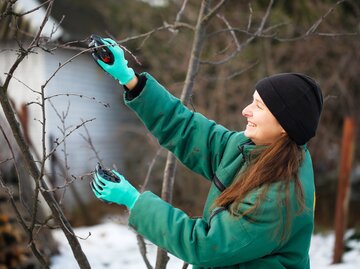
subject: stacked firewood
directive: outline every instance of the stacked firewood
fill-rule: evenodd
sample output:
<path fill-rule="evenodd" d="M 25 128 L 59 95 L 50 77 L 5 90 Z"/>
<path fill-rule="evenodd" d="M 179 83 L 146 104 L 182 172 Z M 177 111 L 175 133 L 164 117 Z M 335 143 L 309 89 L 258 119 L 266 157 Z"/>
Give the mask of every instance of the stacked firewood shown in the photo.
<path fill-rule="evenodd" d="M 0 214 L 0 269 L 26 269 L 35 268 L 34 259 L 33 259 L 29 249 L 24 242 L 24 239 L 20 230 L 21 229 L 14 228 L 18 225 L 5 214 Z"/>

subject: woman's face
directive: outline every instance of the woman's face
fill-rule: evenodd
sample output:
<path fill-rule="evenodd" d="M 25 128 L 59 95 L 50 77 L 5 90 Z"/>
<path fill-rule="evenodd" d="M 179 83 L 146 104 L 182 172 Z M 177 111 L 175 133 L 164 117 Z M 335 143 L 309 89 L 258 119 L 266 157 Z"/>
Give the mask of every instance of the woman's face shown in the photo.
<path fill-rule="evenodd" d="M 247 118 L 247 123 L 244 135 L 249 138 L 257 145 L 266 145 L 270 144 L 280 137 L 282 135 L 286 133 L 277 120 L 266 106 L 257 91 L 255 91 L 253 97 L 253 102 L 244 108 L 242 112 L 243 116 Z"/>

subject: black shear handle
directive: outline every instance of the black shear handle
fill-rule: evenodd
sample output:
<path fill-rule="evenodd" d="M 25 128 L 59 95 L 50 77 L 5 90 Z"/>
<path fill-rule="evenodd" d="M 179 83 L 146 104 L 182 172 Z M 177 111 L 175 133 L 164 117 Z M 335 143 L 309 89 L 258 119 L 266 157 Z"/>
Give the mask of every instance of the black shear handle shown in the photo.
<path fill-rule="evenodd" d="M 98 163 L 96 167 L 96 173 L 100 175 L 100 176 L 106 180 L 117 183 L 120 183 L 121 179 L 114 173 L 109 169 L 103 169 L 99 163 Z"/>
<path fill-rule="evenodd" d="M 92 55 L 95 60 L 95 61 L 100 60 L 104 62 L 105 63 L 110 65 L 114 63 L 114 56 L 113 54 L 107 46 L 109 44 L 105 44 L 100 36 L 94 34 L 90 36 L 90 39 L 89 48 L 92 48 Z"/>

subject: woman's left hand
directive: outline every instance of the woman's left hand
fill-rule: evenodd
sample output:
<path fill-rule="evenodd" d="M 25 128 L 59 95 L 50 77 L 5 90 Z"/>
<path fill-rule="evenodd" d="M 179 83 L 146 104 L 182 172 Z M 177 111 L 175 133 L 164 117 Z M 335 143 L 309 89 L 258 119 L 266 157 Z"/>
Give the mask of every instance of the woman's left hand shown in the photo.
<path fill-rule="evenodd" d="M 90 184 L 93 192 L 97 198 L 105 202 L 110 203 L 114 203 L 127 206 L 131 210 L 133 207 L 140 194 L 121 174 L 114 170 L 110 171 L 106 171 L 102 169 L 99 165 L 95 170 L 93 177 L 93 179 Z"/>

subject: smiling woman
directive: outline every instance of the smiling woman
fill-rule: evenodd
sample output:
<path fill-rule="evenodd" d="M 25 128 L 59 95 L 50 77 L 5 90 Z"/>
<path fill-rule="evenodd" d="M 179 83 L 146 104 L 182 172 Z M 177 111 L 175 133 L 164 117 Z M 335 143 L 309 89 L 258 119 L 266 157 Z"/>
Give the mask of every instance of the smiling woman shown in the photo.
<path fill-rule="evenodd" d="M 242 111 L 248 122 L 245 132 L 231 131 L 198 113 L 191 111 L 173 96 L 148 73 L 136 74 L 128 67 L 122 50 L 116 43 L 106 39 L 112 45 L 107 48 L 114 54 L 115 62 L 110 65 L 97 59 L 100 66 L 122 84 L 125 88 L 124 98 L 126 105 L 132 108 L 161 145 L 173 153 L 185 166 L 202 175 L 213 183 L 206 202 L 202 218 L 191 218 L 185 213 L 162 200 L 151 192 L 140 193 L 123 177 L 115 171 L 121 180 L 119 184 L 109 181 L 99 173 L 95 173 L 91 186 L 95 196 L 104 201 L 125 205 L 130 209 L 129 225 L 139 233 L 160 247 L 197 268 L 279 268 L 308 269 L 310 265 L 308 253 L 314 224 L 314 179 L 311 158 L 305 144 L 315 134 L 322 107 L 322 95 L 319 87 L 313 79 L 301 74 L 289 73 L 270 76 L 259 81 L 255 86 L 254 101 Z"/>

